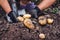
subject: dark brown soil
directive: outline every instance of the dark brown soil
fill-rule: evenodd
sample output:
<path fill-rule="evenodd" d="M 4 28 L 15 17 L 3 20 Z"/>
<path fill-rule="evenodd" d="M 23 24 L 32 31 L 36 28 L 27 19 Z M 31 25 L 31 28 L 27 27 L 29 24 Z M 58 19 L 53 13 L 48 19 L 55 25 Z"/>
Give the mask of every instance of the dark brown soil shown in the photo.
<path fill-rule="evenodd" d="M 0 18 L 0 40 L 41 40 L 39 37 L 40 32 L 41 33 L 44 33 L 46 36 L 47 37 L 43 40 L 60 40 L 60 16 L 56 14 L 50 14 L 54 20 L 54 23 L 52 24 L 48 24 L 44 26 L 39 25 L 39 24 L 36 19 L 32 19 L 32 20 L 34 23 L 36 27 L 36 28 L 32 30 L 25 27 L 23 23 L 24 22 L 14 23 L 8 23 L 2 18 L 4 17 Z"/>

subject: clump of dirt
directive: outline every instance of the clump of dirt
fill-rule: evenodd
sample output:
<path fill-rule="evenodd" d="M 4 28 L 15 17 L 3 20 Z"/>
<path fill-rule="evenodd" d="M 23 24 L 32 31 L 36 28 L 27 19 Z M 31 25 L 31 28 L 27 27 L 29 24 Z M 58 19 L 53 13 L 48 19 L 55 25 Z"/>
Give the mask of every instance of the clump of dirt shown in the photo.
<path fill-rule="evenodd" d="M 0 18 L 0 40 L 41 40 L 39 37 L 40 32 L 41 33 L 44 33 L 46 36 L 47 37 L 43 40 L 60 40 L 60 16 L 56 14 L 48 14 L 51 15 L 54 20 L 54 23 L 52 24 L 47 24 L 44 26 L 39 25 L 39 22 L 38 24 L 37 19 L 32 19 L 32 21 L 33 21 L 36 28 L 32 30 L 25 27 L 26 26 L 22 23 L 24 22 L 14 23 L 7 23 L 2 16 L 2 18 Z"/>

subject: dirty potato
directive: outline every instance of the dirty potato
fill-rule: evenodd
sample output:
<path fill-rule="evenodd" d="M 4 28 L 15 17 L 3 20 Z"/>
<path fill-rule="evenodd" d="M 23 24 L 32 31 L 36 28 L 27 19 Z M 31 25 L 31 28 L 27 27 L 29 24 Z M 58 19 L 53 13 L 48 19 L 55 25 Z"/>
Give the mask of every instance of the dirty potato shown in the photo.
<path fill-rule="evenodd" d="M 28 28 L 30 29 L 34 29 L 34 25 L 30 19 L 25 19 L 24 21 L 24 25 Z"/>
<path fill-rule="evenodd" d="M 52 24 L 54 20 L 50 18 L 47 19 L 48 24 Z"/>
<path fill-rule="evenodd" d="M 44 16 L 40 16 L 38 19 L 40 24 L 42 25 L 46 25 L 47 24 L 46 17 Z"/>
<path fill-rule="evenodd" d="M 41 33 L 39 34 L 39 38 L 44 39 L 45 39 L 45 34 Z"/>
<path fill-rule="evenodd" d="M 30 18 L 32 16 L 30 14 L 26 14 L 22 17 L 24 18 L 27 19 L 25 18 Z"/>
<path fill-rule="evenodd" d="M 16 18 L 18 19 L 17 20 L 22 22 L 23 20 L 24 22 L 24 18 L 20 16 Z"/>

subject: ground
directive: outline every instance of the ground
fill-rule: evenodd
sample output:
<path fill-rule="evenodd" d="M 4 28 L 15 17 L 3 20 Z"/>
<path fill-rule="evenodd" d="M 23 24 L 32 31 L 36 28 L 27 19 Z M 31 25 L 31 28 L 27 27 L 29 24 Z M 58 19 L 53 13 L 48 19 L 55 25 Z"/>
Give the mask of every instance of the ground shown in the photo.
<path fill-rule="evenodd" d="M 60 11 L 60 3 L 59 3 L 60 1 L 58 0 L 57 4 L 59 3 L 59 6 L 57 5 L 52 6 L 52 8 L 50 8 L 49 10 L 47 10 L 48 14 L 51 15 L 54 20 L 53 24 L 48 24 L 44 26 L 39 25 L 39 23 L 37 22 L 37 19 L 32 19 L 33 22 L 35 22 L 35 26 L 37 27 L 34 30 L 32 30 L 25 27 L 25 25 L 23 24 L 23 22 L 19 22 L 19 23 L 8 23 L 8 22 L 6 22 L 6 20 L 4 19 L 4 16 L 5 14 L 1 10 L 0 13 L 3 13 L 3 15 L 0 15 L 0 40 L 42 40 L 39 38 L 39 35 L 40 33 L 44 33 L 46 35 L 46 38 L 44 40 L 60 40 L 60 15 L 57 15 L 60 14 L 60 12 L 58 12 L 58 14 L 56 14 L 57 11 Z M 57 8 L 56 10 L 53 10 L 54 7 Z M 50 13 L 52 11 L 53 13 Z M 53 13 L 55 13 L 54 15 Z M 58 7 L 55 6 L 58 6 Z M 50 10 L 50 9 L 52 9 Z M 57 10 L 57 9 L 59 9 Z"/>
<path fill-rule="evenodd" d="M 50 13 L 49 15 L 51 15 L 54 20 L 54 23 L 52 24 L 48 24 L 44 26 L 39 25 L 39 22 L 38 24 L 37 19 L 32 19 L 33 22 L 34 20 L 36 28 L 33 30 L 29 29 L 24 26 L 23 22 L 15 23 L 7 23 L 2 16 L 1 18 L 0 16 L 0 40 L 41 40 L 39 37 L 40 32 L 41 33 L 44 33 L 46 36 L 47 37 L 43 40 L 60 40 L 60 16 L 57 14 Z"/>

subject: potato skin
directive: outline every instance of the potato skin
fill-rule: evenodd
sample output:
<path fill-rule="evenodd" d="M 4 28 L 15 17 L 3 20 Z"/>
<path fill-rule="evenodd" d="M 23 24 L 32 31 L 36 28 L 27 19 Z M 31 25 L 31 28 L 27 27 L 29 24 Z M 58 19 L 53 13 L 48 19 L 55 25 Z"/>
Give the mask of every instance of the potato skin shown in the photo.
<path fill-rule="evenodd" d="M 24 18 L 20 16 L 16 18 L 19 20 L 17 21 L 22 21 L 20 22 L 24 21 Z"/>
<path fill-rule="evenodd" d="M 30 19 L 25 19 L 24 21 L 24 25 L 28 28 L 30 29 L 34 29 L 34 25 Z"/>
<path fill-rule="evenodd" d="M 30 14 L 26 14 L 22 17 L 24 18 L 27 19 L 25 18 L 30 18 L 32 16 Z"/>
<path fill-rule="evenodd" d="M 42 39 L 45 39 L 45 34 L 41 33 L 40 35 L 39 33 L 39 37 Z"/>
<path fill-rule="evenodd" d="M 52 24 L 54 20 L 50 18 L 47 19 L 48 24 Z"/>
<path fill-rule="evenodd" d="M 40 24 L 42 25 L 46 25 L 47 23 L 47 21 L 45 17 L 44 16 L 40 16 L 38 19 Z"/>

